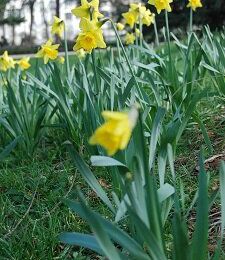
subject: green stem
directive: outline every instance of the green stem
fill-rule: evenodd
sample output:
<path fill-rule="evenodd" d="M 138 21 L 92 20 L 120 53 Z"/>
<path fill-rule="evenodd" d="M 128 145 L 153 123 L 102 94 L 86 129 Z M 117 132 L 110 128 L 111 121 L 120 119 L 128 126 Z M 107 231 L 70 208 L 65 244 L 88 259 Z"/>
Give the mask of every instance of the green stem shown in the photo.
<path fill-rule="evenodd" d="M 67 39 L 66 26 L 64 23 L 64 41 L 65 55 L 66 67 L 66 71 L 68 79 L 69 79 L 70 75 L 70 68 L 69 61 L 68 50 Z"/>
<path fill-rule="evenodd" d="M 168 49 L 169 63 L 169 74 L 171 78 L 172 76 L 172 83 L 174 86 L 175 82 L 173 70 L 172 59 L 171 49 L 170 36 L 170 32 L 168 18 L 168 13 L 169 12 L 165 11 L 165 15 L 166 29 L 166 37 Z"/>
<path fill-rule="evenodd" d="M 94 49 L 91 53 L 92 63 L 94 74 L 96 89 L 97 92 L 98 90 L 98 85 L 99 87 L 98 80 L 98 79 L 96 67 L 96 62 L 95 51 Z"/>
<path fill-rule="evenodd" d="M 171 53 L 170 38 L 170 32 L 168 18 L 168 13 L 169 12 L 165 11 L 165 15 L 166 29 L 166 38 L 168 46 L 168 51 L 170 60 L 171 62 Z"/>
<path fill-rule="evenodd" d="M 158 48 L 159 45 L 159 41 L 158 32 L 156 20 L 154 21 L 154 25 L 155 39 L 156 45 Z"/>
<path fill-rule="evenodd" d="M 117 38 L 121 47 L 123 53 L 128 66 L 129 70 L 131 74 L 134 79 L 135 84 L 137 88 L 137 91 L 139 91 L 139 94 L 142 96 L 140 89 L 140 87 L 138 83 L 137 79 L 133 70 L 130 62 L 124 47 L 119 35 L 115 25 L 113 21 L 111 19 L 110 21 L 111 23 L 115 32 Z"/>
<path fill-rule="evenodd" d="M 193 11 L 191 7 L 190 10 L 190 26 L 189 30 L 190 28 L 190 33 L 194 32 L 193 31 Z"/>
<path fill-rule="evenodd" d="M 143 47 L 143 26 L 140 15 L 139 16 L 139 23 L 140 37 L 140 46 Z"/>
<path fill-rule="evenodd" d="M 117 38 L 117 47 L 118 51 L 119 61 L 122 62 L 120 50 L 120 46 Z"/>

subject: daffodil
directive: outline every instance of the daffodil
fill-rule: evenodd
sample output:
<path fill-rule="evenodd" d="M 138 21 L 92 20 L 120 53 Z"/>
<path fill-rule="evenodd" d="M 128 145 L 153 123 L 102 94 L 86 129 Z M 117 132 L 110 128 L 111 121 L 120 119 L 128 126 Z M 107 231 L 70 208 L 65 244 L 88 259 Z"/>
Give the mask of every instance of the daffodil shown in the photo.
<path fill-rule="evenodd" d="M 130 25 L 131 28 L 133 28 L 135 23 L 137 23 L 137 24 L 141 22 L 144 25 L 150 26 L 154 21 L 154 16 L 150 11 L 149 9 L 148 9 L 143 5 L 141 3 L 137 4 L 133 3 L 135 4 L 130 4 L 130 7 L 128 12 L 123 14 L 123 16 L 125 19 L 126 23 Z"/>
<path fill-rule="evenodd" d="M 134 44 L 136 38 L 134 34 L 132 33 L 127 33 L 125 37 L 125 42 L 127 45 Z"/>
<path fill-rule="evenodd" d="M 132 29 L 134 26 L 136 22 L 137 24 L 138 19 L 138 15 L 137 12 L 133 11 L 129 11 L 127 12 L 122 14 L 123 18 L 124 17 L 126 24 L 128 24 Z"/>
<path fill-rule="evenodd" d="M 152 5 L 154 5 L 157 10 L 158 14 L 161 13 L 162 10 L 167 10 L 165 11 L 171 12 L 172 10 L 170 4 L 174 1 L 172 0 L 149 0 L 149 4 Z"/>
<path fill-rule="evenodd" d="M 130 110 L 128 113 L 124 112 L 117 112 L 105 111 L 101 114 L 105 120 L 105 123 L 97 129 L 88 142 L 92 145 L 100 145 L 105 148 L 109 156 L 114 155 L 118 150 L 122 150 L 126 148 L 128 144 L 131 137 L 132 131 L 136 124 L 138 113 L 136 108 Z"/>
<path fill-rule="evenodd" d="M 80 49 L 82 49 L 87 52 L 91 52 L 93 49 L 98 48 L 106 48 L 106 44 L 103 37 L 103 33 L 101 28 L 101 24 L 98 22 L 94 20 L 91 20 L 91 21 L 86 18 L 82 18 L 84 19 L 81 19 L 80 27 L 81 31 L 77 38 L 76 43 L 73 49 L 74 49 L 75 52 L 79 50 Z"/>
<path fill-rule="evenodd" d="M 125 26 L 125 25 L 121 23 L 117 23 L 117 30 L 120 31 L 124 30 Z"/>
<path fill-rule="evenodd" d="M 188 7 L 192 8 L 193 11 L 196 11 L 196 7 L 197 8 L 203 7 L 202 6 L 201 0 L 189 0 L 189 2 L 187 6 Z"/>
<path fill-rule="evenodd" d="M 155 20 L 155 14 L 151 13 L 150 10 L 146 10 L 146 11 L 143 16 L 142 19 L 142 24 L 147 26 L 151 26 L 149 25 L 154 24 Z"/>
<path fill-rule="evenodd" d="M 26 70 L 30 68 L 31 66 L 30 62 L 29 64 L 30 58 L 28 57 L 24 57 L 26 58 L 23 58 L 17 61 L 16 62 L 20 68 L 22 70 Z"/>
<path fill-rule="evenodd" d="M 47 64 L 49 60 L 53 60 L 57 59 L 58 55 L 58 52 L 59 44 L 54 44 L 53 46 L 52 41 L 51 39 L 49 40 L 45 43 L 45 44 L 41 46 L 41 48 L 36 55 L 36 57 L 41 58 L 45 59 L 44 60 L 44 63 Z"/>
<path fill-rule="evenodd" d="M 80 60 L 85 58 L 86 54 L 87 53 L 83 50 L 85 49 L 80 49 L 76 51 L 75 54 Z"/>
<path fill-rule="evenodd" d="M 7 70 L 15 67 L 15 63 L 13 59 L 13 58 L 8 55 L 8 51 L 5 51 L 1 57 L 0 55 L 0 70 L 6 72 Z"/>
<path fill-rule="evenodd" d="M 72 8 L 72 12 L 76 17 L 81 18 L 86 18 L 90 20 L 91 19 L 95 20 L 99 18 L 102 18 L 103 16 L 99 11 L 99 0 L 93 0 L 89 2 L 88 0 L 81 0 L 81 6 L 77 7 L 73 9 Z"/>
<path fill-rule="evenodd" d="M 147 10 L 145 6 L 140 3 L 137 4 L 133 3 L 134 4 L 130 4 L 130 7 L 129 11 L 133 11 L 137 13 L 138 16 L 140 16 L 141 20 L 142 18 L 145 14 L 146 10 Z"/>
<path fill-rule="evenodd" d="M 58 35 L 59 37 L 63 37 L 62 36 L 64 29 L 64 21 L 56 16 L 54 16 L 54 21 L 51 27 L 51 33 L 54 34 Z"/>

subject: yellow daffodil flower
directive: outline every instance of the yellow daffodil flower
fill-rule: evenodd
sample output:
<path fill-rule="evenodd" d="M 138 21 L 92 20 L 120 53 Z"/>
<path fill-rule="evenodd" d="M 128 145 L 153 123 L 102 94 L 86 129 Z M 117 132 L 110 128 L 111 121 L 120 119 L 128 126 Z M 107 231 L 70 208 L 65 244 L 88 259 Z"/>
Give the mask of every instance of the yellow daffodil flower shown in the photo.
<path fill-rule="evenodd" d="M 122 16 L 124 17 L 126 24 L 127 24 L 132 28 L 134 27 L 135 23 L 139 22 L 138 21 L 138 16 L 137 12 L 133 11 L 128 11 L 130 12 L 123 13 Z"/>
<path fill-rule="evenodd" d="M 75 54 L 80 60 L 85 58 L 86 54 L 87 53 L 83 50 L 85 49 L 80 49 L 76 51 Z"/>
<path fill-rule="evenodd" d="M 81 0 L 81 6 L 77 7 L 73 9 L 72 8 L 72 12 L 76 17 L 81 18 L 86 18 L 90 20 L 91 19 L 96 20 L 96 19 L 104 17 L 99 11 L 99 0 L 93 0 L 89 2 L 88 0 Z"/>
<path fill-rule="evenodd" d="M 22 70 L 26 70 L 30 68 L 31 66 L 30 62 L 29 64 L 30 59 L 28 56 L 27 58 L 23 58 L 16 62 L 20 68 Z"/>
<path fill-rule="evenodd" d="M 63 37 L 62 36 L 64 29 L 64 24 L 63 20 L 55 16 L 54 17 L 54 21 L 51 27 L 51 33 L 54 35 L 55 34 L 59 36 L 59 37 Z"/>
<path fill-rule="evenodd" d="M 171 12 L 172 10 L 170 4 L 171 2 L 172 4 L 173 0 L 149 0 L 149 2 L 147 2 L 151 5 L 154 5 L 157 10 L 158 15 L 160 13 L 161 13 L 162 10 L 167 10 L 165 11 Z"/>
<path fill-rule="evenodd" d="M 76 43 L 73 49 L 75 52 L 81 49 L 82 49 L 87 52 L 91 52 L 93 49 L 98 48 L 106 48 L 106 44 L 103 37 L 103 34 L 100 23 L 94 20 L 91 21 L 85 18 L 84 17 L 81 21 L 80 26 L 81 31 L 77 38 Z"/>
<path fill-rule="evenodd" d="M 60 64 L 64 64 L 65 62 L 65 58 L 63 56 L 59 56 L 61 57 L 58 57 L 58 61 Z"/>
<path fill-rule="evenodd" d="M 148 9 L 143 5 L 140 3 L 138 4 L 130 4 L 130 8 L 128 12 L 123 14 L 123 16 L 125 19 L 127 24 L 129 24 L 131 28 L 133 28 L 135 23 L 139 24 L 140 22 L 144 25 L 150 26 L 154 21 L 154 16 L 149 9 Z"/>
<path fill-rule="evenodd" d="M 134 34 L 132 33 L 127 33 L 125 37 L 125 44 L 130 45 L 130 44 L 134 44 L 136 38 Z"/>
<path fill-rule="evenodd" d="M 15 63 L 13 59 L 13 58 L 8 55 L 8 50 L 7 52 L 6 50 L 0 58 L 0 71 L 2 71 L 6 72 L 8 69 L 15 68 Z"/>
<path fill-rule="evenodd" d="M 120 31 L 124 30 L 125 26 L 125 25 L 121 23 L 117 23 L 117 30 Z"/>
<path fill-rule="evenodd" d="M 137 4 L 133 3 L 134 4 L 130 4 L 130 7 L 129 11 L 133 11 L 137 13 L 138 16 L 140 16 L 141 20 L 142 18 L 145 14 L 146 10 L 147 10 L 145 6 L 140 3 Z"/>
<path fill-rule="evenodd" d="M 196 7 L 197 8 L 203 7 L 202 6 L 201 0 L 189 0 L 189 2 L 187 6 L 188 7 L 192 8 L 193 11 L 196 11 Z"/>
<path fill-rule="evenodd" d="M 146 10 L 146 11 L 143 16 L 142 19 L 142 24 L 147 26 L 151 26 L 149 25 L 154 24 L 155 20 L 155 14 L 151 13 L 150 10 Z"/>
<path fill-rule="evenodd" d="M 129 113 L 121 112 L 117 112 L 105 111 L 101 114 L 105 120 L 105 123 L 97 129 L 88 142 L 92 145 L 100 145 L 105 148 L 109 156 L 114 155 L 118 150 L 122 150 L 126 148 L 130 140 L 133 128 L 135 127 L 138 116 L 138 112 L 136 108 L 131 109 Z"/>
<path fill-rule="evenodd" d="M 41 48 L 36 55 L 36 57 L 41 58 L 45 59 L 44 60 L 44 64 L 47 64 L 49 60 L 53 60 L 57 59 L 58 55 L 58 52 L 59 44 L 55 44 L 55 45 L 52 44 L 52 40 L 50 40 L 52 39 L 48 40 L 45 44 L 41 46 Z"/>

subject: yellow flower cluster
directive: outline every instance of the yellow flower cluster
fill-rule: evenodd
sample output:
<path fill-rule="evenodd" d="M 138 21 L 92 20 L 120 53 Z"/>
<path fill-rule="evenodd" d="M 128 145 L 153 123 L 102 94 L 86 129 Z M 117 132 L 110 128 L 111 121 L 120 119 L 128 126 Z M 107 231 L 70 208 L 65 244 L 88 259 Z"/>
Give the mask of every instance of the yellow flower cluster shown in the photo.
<path fill-rule="evenodd" d="M 131 29 L 133 29 L 135 25 L 143 26 L 144 25 L 149 26 L 154 23 L 155 19 L 155 14 L 151 13 L 151 11 L 144 6 L 144 5 L 140 3 L 136 4 L 137 3 L 131 3 L 128 12 L 122 14 L 123 17 L 125 21 L 125 24 L 129 25 Z M 136 28 L 135 33 L 127 33 L 127 35 L 125 37 L 125 42 L 127 45 L 135 43 L 134 42 L 136 37 L 141 37 L 141 32 L 140 30 Z M 123 30 L 124 29 L 124 25 L 122 23 L 118 23 L 117 25 L 117 29 L 119 30 Z"/>
<path fill-rule="evenodd" d="M 8 51 L 5 51 L 1 57 L 0 55 L 0 71 L 6 72 L 7 71 L 10 69 L 14 69 L 16 64 L 17 65 L 18 65 L 21 70 L 26 70 L 30 68 L 31 66 L 31 64 L 29 62 L 30 58 L 29 57 L 25 57 L 21 59 L 16 61 L 11 57 L 9 56 Z"/>
<path fill-rule="evenodd" d="M 125 20 L 126 24 L 127 24 L 132 28 L 133 28 L 135 24 L 139 24 L 140 22 L 144 25 L 149 26 L 153 23 L 154 23 L 154 14 L 151 13 L 149 9 L 148 9 L 143 5 L 139 3 L 139 4 L 132 3 L 134 4 L 130 4 L 130 8 L 128 12 L 122 14 Z"/>
<path fill-rule="evenodd" d="M 90 53 L 93 49 L 100 48 L 106 48 L 106 44 L 103 35 L 102 26 L 105 22 L 98 19 L 105 17 L 99 11 L 99 0 L 81 0 L 81 6 L 72 9 L 72 13 L 77 17 L 81 19 L 80 24 L 80 31 L 73 49 L 76 53 L 77 57 L 81 59 L 85 57 L 86 53 Z M 122 14 L 125 21 L 125 24 L 117 23 L 117 28 L 120 32 L 125 29 L 125 25 L 127 24 L 133 29 L 135 25 L 139 25 L 140 28 L 143 25 L 149 26 L 155 22 L 155 15 L 141 3 L 131 3 L 128 12 Z M 42 45 L 36 56 L 44 59 L 44 63 L 47 64 L 49 60 L 58 60 L 62 65 L 65 61 L 65 57 L 58 57 L 58 52 L 59 44 L 54 44 L 51 38 L 46 43 Z M 29 63 L 30 59 L 25 57 L 18 61 L 14 61 L 12 57 L 9 56 L 6 50 L 1 57 L 0 55 L 0 71 L 6 72 L 7 70 L 15 68 L 16 63 L 22 71 L 30 68 L 31 64 Z M 163 9 L 169 12 L 172 11 L 170 4 L 174 1 L 172 0 L 149 0 L 149 4 L 154 6 L 159 14 Z M 52 35 L 57 35 L 62 38 L 65 27 L 64 21 L 55 16 L 51 28 Z M 125 37 L 125 42 L 127 45 L 134 44 L 136 37 L 142 37 L 140 29 L 136 27 L 133 33 L 127 33 Z M 193 11 L 202 6 L 201 0 L 189 0 L 187 7 L 191 7 Z"/>
<path fill-rule="evenodd" d="M 77 17 L 83 19 L 81 18 L 85 18 L 91 20 L 98 20 L 96 19 L 105 17 L 99 12 L 99 0 L 93 0 L 90 2 L 89 2 L 86 0 L 81 0 L 81 6 L 77 7 L 73 9 L 72 8 L 72 13 Z"/>
<path fill-rule="evenodd" d="M 99 11 L 99 0 L 93 0 L 89 2 L 86 0 L 81 0 L 81 6 L 77 7 L 72 10 L 72 12 L 76 17 L 81 18 L 80 25 L 80 29 L 81 31 L 78 36 L 76 40 L 76 42 L 73 49 L 76 52 L 82 49 L 86 52 L 92 52 L 93 49 L 100 48 L 106 48 L 106 44 L 104 40 L 102 28 L 103 23 L 100 22 L 99 19 L 104 17 Z"/>
<path fill-rule="evenodd" d="M 50 61 L 48 60 L 55 60 L 57 59 L 59 63 L 63 64 L 65 60 L 64 57 L 59 57 L 58 54 L 59 54 L 58 49 L 60 45 L 58 44 L 53 44 L 53 40 L 51 39 L 49 39 L 46 43 L 42 45 L 39 51 L 37 52 L 36 57 L 39 58 L 43 58 L 44 62 L 44 64 L 46 64 Z M 53 35 L 57 35 L 61 38 L 63 34 L 65 27 L 64 21 L 56 16 L 54 16 L 53 19 L 53 23 L 51 27 L 51 34 Z"/>

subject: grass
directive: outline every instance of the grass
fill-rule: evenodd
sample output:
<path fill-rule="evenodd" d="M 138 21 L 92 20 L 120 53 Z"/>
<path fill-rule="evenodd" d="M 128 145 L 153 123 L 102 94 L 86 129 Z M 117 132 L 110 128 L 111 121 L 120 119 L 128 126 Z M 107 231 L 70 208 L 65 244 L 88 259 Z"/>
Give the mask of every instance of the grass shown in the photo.
<path fill-rule="evenodd" d="M 58 242 L 58 237 L 61 232 L 66 231 L 89 232 L 88 226 L 83 221 L 73 214 L 70 211 L 62 202 L 62 198 L 69 197 L 76 200 L 76 186 L 80 186 L 82 190 L 89 199 L 90 204 L 101 212 L 107 213 L 99 201 L 82 180 L 73 165 L 65 150 L 57 144 L 55 148 L 52 144 L 47 151 L 40 148 L 36 156 L 31 160 L 13 160 L 1 165 L 0 174 L 0 206 L 1 210 L 0 219 L 0 259 L 67 259 L 73 256 L 77 259 L 87 259 L 88 255 L 92 256 L 92 253 L 78 248 L 65 246 Z M 106 179 L 101 183 L 106 186 Z"/>
<path fill-rule="evenodd" d="M 75 199 L 75 188 L 78 184 L 88 197 L 92 205 L 99 211 L 105 211 L 95 196 L 86 186 L 80 176 L 76 171 L 65 150 L 61 151 L 58 144 L 49 146 L 46 150 L 40 149 L 36 156 L 32 160 L 14 161 L 9 161 L 1 166 L 0 175 L 0 232 L 2 236 L 0 240 L 0 259 L 70 259 L 72 256 L 75 259 L 94 259 L 91 253 L 78 248 L 65 246 L 58 243 L 58 235 L 64 231 L 76 231 L 85 233 L 89 230 L 85 223 L 76 216 L 70 212 L 68 208 L 61 203 L 61 199 L 66 196 Z M 197 163 L 197 159 L 200 148 L 204 141 L 199 129 L 194 125 L 190 125 L 180 142 L 176 164 L 178 176 L 184 183 L 186 198 L 186 202 L 190 202 L 194 195 L 197 185 L 197 176 L 194 167 Z M 219 100 L 214 100 L 213 107 L 206 102 L 201 104 L 203 113 L 210 110 L 210 115 L 206 119 L 207 129 L 213 142 L 214 154 L 221 153 L 224 149 L 225 145 L 224 138 L 225 128 L 223 107 Z M 107 175 L 99 173 L 103 181 L 101 184 L 106 186 L 109 181 Z M 214 174 L 211 183 L 212 190 L 218 179 L 218 175 Z M 208 169 L 213 174 L 218 169 Z"/>

